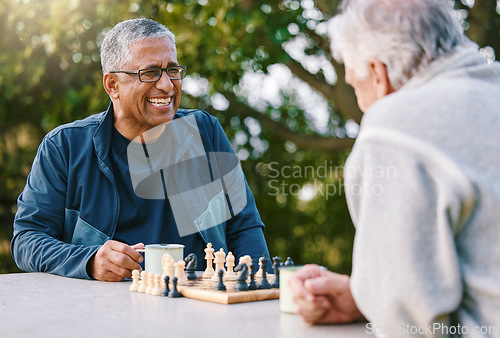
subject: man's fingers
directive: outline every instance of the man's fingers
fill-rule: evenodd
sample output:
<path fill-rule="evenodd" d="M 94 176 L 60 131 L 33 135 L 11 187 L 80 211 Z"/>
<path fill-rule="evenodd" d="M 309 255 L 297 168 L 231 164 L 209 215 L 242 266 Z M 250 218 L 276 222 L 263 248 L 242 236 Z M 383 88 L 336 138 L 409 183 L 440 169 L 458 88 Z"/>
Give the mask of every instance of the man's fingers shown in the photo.
<path fill-rule="evenodd" d="M 295 301 L 295 310 L 296 314 L 300 316 L 302 320 L 308 323 L 316 323 L 320 321 L 324 317 L 328 310 L 328 301 L 323 298 L 319 297 L 311 301 L 302 298 Z"/>
<path fill-rule="evenodd" d="M 331 272 L 328 272 L 323 275 L 319 277 L 306 280 L 304 283 L 304 287 L 310 292 L 314 294 L 328 294 L 333 295 L 342 294 L 346 292 L 349 288 L 349 276 L 335 273 Z"/>
<path fill-rule="evenodd" d="M 101 275 L 96 278 L 97 279 L 102 281 L 106 281 L 115 282 L 122 281 L 124 277 L 118 275 L 108 270 L 104 270 L 106 271 L 102 271 Z"/>
<path fill-rule="evenodd" d="M 95 279 L 109 281 L 120 281 L 124 278 L 131 278 L 131 270 L 140 269 L 139 263 L 143 261 L 142 255 L 133 248 L 127 244 L 112 240 L 109 240 L 98 250 L 92 262 L 92 274 Z M 135 245 L 139 247 L 143 246 L 142 242 Z"/>
<path fill-rule="evenodd" d="M 133 259 L 129 256 L 123 253 L 119 252 L 116 252 L 109 256 L 109 258 L 110 262 L 118 267 L 129 270 L 133 270 L 141 268 L 140 267 L 139 262 Z"/>
<path fill-rule="evenodd" d="M 134 270 L 135 270 L 135 268 L 131 269 L 125 268 L 113 263 L 111 263 L 108 271 L 113 274 L 120 277 L 121 279 L 119 280 L 122 280 L 124 278 L 131 278 L 131 271 Z"/>
<path fill-rule="evenodd" d="M 142 257 L 141 253 L 137 252 L 134 247 L 127 245 L 127 244 L 115 241 L 112 241 L 111 245 L 111 249 L 114 251 L 124 254 L 128 256 L 134 261 L 140 263 L 143 261 L 143 257 Z M 135 245 L 137 246 L 142 245 L 144 244 L 140 243 Z"/>
<path fill-rule="evenodd" d="M 143 243 L 139 243 L 135 244 L 131 246 L 134 250 L 139 249 L 144 249 L 145 247 Z"/>
<path fill-rule="evenodd" d="M 295 272 L 290 278 L 288 284 L 294 294 L 302 294 L 306 292 L 309 293 L 304 288 L 304 282 L 307 280 L 321 275 L 321 269 L 318 265 L 314 265 L 306 265 L 300 269 Z"/>

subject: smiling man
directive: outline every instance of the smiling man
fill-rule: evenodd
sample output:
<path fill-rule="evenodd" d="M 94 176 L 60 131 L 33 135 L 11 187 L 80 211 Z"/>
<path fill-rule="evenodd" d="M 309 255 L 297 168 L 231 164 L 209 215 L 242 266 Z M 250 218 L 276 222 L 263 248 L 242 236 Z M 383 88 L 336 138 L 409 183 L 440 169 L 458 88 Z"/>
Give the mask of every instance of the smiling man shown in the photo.
<path fill-rule="evenodd" d="M 228 140 L 217 119 L 203 111 L 179 109 L 183 79 L 187 68 L 178 64 L 174 35 L 164 26 L 147 18 L 122 21 L 108 32 L 101 46 L 101 57 L 104 87 L 112 102 L 107 111 L 57 128 L 49 133 L 41 143 L 25 188 L 18 200 L 18 211 L 15 218 L 11 252 L 18 266 L 25 271 L 47 272 L 72 277 L 116 281 L 131 277 L 131 271 L 140 268 L 143 258 L 135 249 L 154 243 L 176 243 L 185 245 L 185 253 L 194 253 L 201 259 L 207 242 L 239 257 L 249 254 L 255 259 L 267 252 L 262 223 L 253 198 Z M 214 170 L 218 158 L 231 158 L 234 165 L 219 177 Z M 151 184 L 138 195 L 136 176 Z M 150 172 L 143 173 L 142 163 L 149 163 Z M 233 179 L 222 187 L 223 178 Z M 232 191 L 230 182 L 239 183 Z M 159 197 L 155 189 L 166 193 Z M 140 154 L 131 159 L 129 154 L 136 154 Z M 200 172 L 205 167 L 211 171 Z"/>

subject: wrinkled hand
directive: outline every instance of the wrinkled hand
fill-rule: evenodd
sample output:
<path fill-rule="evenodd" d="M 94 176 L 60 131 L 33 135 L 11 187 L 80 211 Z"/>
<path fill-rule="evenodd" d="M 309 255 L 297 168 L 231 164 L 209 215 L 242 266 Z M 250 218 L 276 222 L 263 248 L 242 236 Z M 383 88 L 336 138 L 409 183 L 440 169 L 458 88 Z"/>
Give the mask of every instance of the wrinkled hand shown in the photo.
<path fill-rule="evenodd" d="M 137 269 L 137 270 L 141 269 L 139 264 L 143 261 L 142 255 L 134 249 L 144 248 L 144 244 L 140 243 L 130 246 L 124 243 L 112 240 L 108 240 L 96 253 L 89 261 L 87 265 L 88 272 L 91 277 L 97 280 L 104 281 L 121 281 L 125 278 L 131 278 L 131 271 Z"/>
<path fill-rule="evenodd" d="M 336 323 L 345 323 L 365 319 L 357 307 L 352 296 L 349 285 L 350 277 L 346 275 L 342 275 L 328 271 L 317 265 L 306 265 L 295 273 L 289 280 L 289 285 L 292 291 L 296 313 L 306 322 L 313 324 Z"/>

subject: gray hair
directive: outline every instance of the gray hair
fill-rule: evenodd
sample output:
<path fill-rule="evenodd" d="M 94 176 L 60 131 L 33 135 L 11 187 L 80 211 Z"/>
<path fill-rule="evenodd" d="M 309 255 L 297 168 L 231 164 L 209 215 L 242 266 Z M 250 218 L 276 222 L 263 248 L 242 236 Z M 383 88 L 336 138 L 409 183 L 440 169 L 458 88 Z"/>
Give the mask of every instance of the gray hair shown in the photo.
<path fill-rule="evenodd" d="M 171 41 L 175 52 L 175 36 L 167 27 L 155 21 L 142 18 L 127 20 L 119 23 L 110 30 L 105 36 L 101 45 L 101 62 L 103 75 L 113 70 L 118 70 L 131 60 L 129 46 L 139 41 L 151 39 L 167 38 Z"/>
<path fill-rule="evenodd" d="M 448 0 L 349 0 L 342 3 L 340 14 L 334 17 L 329 26 L 333 55 L 336 60 L 344 63 L 354 70 L 356 76 L 362 79 L 368 75 L 367 63 L 369 58 L 375 58 L 386 65 L 389 79 L 393 88 L 397 90 L 402 86 L 413 76 L 423 69 L 434 60 L 454 50 L 456 46 L 471 42 L 464 35 L 461 27 Z"/>

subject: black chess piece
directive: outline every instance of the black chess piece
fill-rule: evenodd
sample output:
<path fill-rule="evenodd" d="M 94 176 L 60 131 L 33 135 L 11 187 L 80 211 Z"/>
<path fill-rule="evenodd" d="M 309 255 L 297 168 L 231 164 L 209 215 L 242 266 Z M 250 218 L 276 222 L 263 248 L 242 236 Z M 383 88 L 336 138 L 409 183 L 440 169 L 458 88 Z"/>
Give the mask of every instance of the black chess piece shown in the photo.
<path fill-rule="evenodd" d="M 185 269 L 187 279 L 191 281 L 196 280 L 197 280 L 196 270 L 197 264 L 197 257 L 194 253 L 190 253 L 184 260 L 186 264 L 186 268 Z"/>
<path fill-rule="evenodd" d="M 250 265 L 250 271 L 251 269 L 250 278 L 250 282 L 248 286 L 249 290 L 255 290 L 257 289 L 257 285 L 255 281 L 255 275 L 258 269 L 258 266 L 252 262 Z"/>
<path fill-rule="evenodd" d="M 267 273 L 268 265 L 270 261 L 264 254 L 261 260 L 262 268 L 262 278 L 261 282 L 258 286 L 258 289 L 269 289 L 271 288 L 271 284 L 268 282 L 267 277 Z"/>
<path fill-rule="evenodd" d="M 223 277 L 224 271 L 222 270 L 220 270 L 216 273 L 218 273 L 218 281 L 215 287 L 215 290 L 220 291 L 226 291 L 226 288 L 224 284 L 223 283 Z"/>
<path fill-rule="evenodd" d="M 182 296 L 177 289 L 177 285 L 178 279 L 177 277 L 174 277 L 172 281 L 173 283 L 173 288 L 170 292 L 168 297 L 173 298 L 177 298 L 182 297 Z"/>
<path fill-rule="evenodd" d="M 163 296 L 167 297 L 168 296 L 170 291 L 169 286 L 169 281 L 170 279 L 168 275 L 167 274 L 164 278 L 165 284 L 165 290 L 163 292 Z"/>
<path fill-rule="evenodd" d="M 244 263 L 240 264 L 238 264 L 234 269 L 235 272 L 240 272 L 237 278 L 237 282 L 235 286 L 235 291 L 247 291 L 250 289 L 249 288 L 246 281 L 248 276 L 248 266 Z"/>
<path fill-rule="evenodd" d="M 276 256 L 274 257 L 273 258 L 273 267 L 275 275 L 275 277 L 274 281 L 272 285 L 272 288 L 279 288 L 279 281 L 280 283 L 279 276 L 279 269 L 280 265 L 281 257 Z"/>
<path fill-rule="evenodd" d="M 291 257 L 287 257 L 286 262 L 285 260 L 284 266 L 294 266 L 294 262 L 292 261 Z"/>

